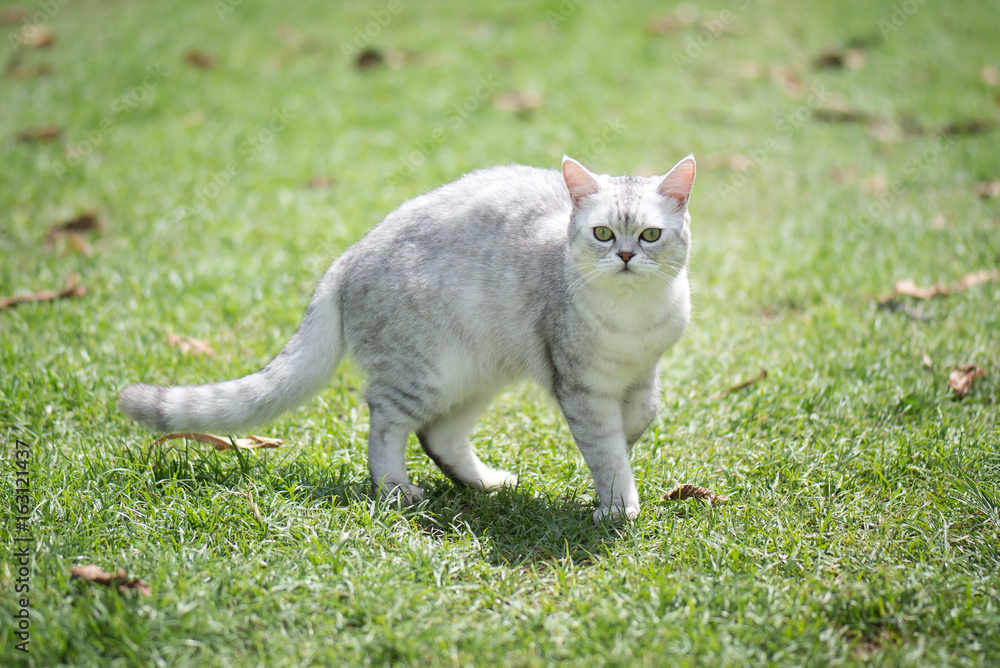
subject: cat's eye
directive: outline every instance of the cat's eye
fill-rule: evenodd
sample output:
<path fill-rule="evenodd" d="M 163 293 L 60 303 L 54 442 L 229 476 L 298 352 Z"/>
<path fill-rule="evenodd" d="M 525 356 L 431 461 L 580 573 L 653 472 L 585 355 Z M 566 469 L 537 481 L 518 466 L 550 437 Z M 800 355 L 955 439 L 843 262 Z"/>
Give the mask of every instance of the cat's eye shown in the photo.
<path fill-rule="evenodd" d="M 648 228 L 643 230 L 640 236 L 642 240 L 649 242 L 655 242 L 660 238 L 661 234 L 661 230 L 656 228 Z"/>
<path fill-rule="evenodd" d="M 594 228 L 594 235 L 596 239 L 603 242 L 611 240 L 614 236 L 613 232 L 610 228 L 603 226 L 598 227 Z"/>

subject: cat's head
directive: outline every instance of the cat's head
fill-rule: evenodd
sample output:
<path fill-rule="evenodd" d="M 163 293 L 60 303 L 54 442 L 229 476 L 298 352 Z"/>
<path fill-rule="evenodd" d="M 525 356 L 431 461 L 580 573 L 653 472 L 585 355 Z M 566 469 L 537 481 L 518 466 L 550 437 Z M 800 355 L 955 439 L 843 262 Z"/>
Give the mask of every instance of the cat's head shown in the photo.
<path fill-rule="evenodd" d="M 568 157 L 563 158 L 562 169 L 572 206 L 569 234 L 570 253 L 576 269 L 587 282 L 596 279 L 623 281 L 659 279 L 668 283 L 686 267 L 690 246 L 690 217 L 687 206 L 696 171 L 694 155 L 688 155 L 663 176 L 649 177 L 597 175 L 591 172 L 578 162 Z"/>

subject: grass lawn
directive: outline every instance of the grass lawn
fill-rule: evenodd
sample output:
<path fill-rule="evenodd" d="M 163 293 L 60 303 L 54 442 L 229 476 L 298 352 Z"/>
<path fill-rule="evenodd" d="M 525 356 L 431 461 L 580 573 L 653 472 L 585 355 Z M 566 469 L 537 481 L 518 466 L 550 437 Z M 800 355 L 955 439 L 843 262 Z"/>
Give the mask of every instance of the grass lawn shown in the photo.
<path fill-rule="evenodd" d="M 664 2 L 347 3 L 214 0 L 147 3 L 76 0 L 1 10 L 4 55 L 0 93 L 0 297 L 60 289 L 73 273 L 87 294 L 0 310 L 0 664 L 40 665 L 923 665 L 987 666 L 1000 664 L 1000 280 L 983 282 L 925 301 L 901 295 L 884 308 L 875 301 L 899 281 L 954 286 L 967 274 L 1000 268 L 1000 62 L 997 3 L 725 0 L 675 6 Z M 258 370 L 294 331 L 316 282 L 333 259 L 400 202 L 476 168 L 516 162 L 556 168 L 564 152 L 605 173 L 662 173 L 690 151 L 700 160 L 692 203 L 694 318 L 687 335 L 662 361 L 663 412 L 632 453 L 644 512 L 621 530 L 592 526 L 593 492 L 588 472 L 554 403 L 533 385 L 511 387 L 487 413 L 474 438 L 485 461 L 519 474 L 519 487 L 487 496 L 453 486 L 412 442 L 411 471 L 430 499 L 414 510 L 380 506 L 368 493 L 363 377 L 348 360 L 322 395 L 255 433 L 285 439 L 280 449 L 234 452 L 181 441 L 150 449 L 154 437 L 118 413 L 115 393 L 129 382 L 198 383 Z M 152 593 L 98 587 L 70 576 L 71 566 L 91 563 L 144 580 Z M 663 499 L 679 483 L 696 483 L 732 498 L 725 506 Z M 954 366 L 983 369 L 963 399 L 946 384 Z M 93 211 L 100 229 L 48 236 L 51 228 Z M 17 649 L 21 597 L 28 599 L 29 654 Z M 30 484 L 29 521 L 19 525 L 15 489 Z M 210 355 L 171 345 L 171 334 L 208 343 Z M 763 370 L 767 379 L 719 398 L 713 395 Z M 32 565 L 20 576 L 19 554 L 26 549 Z"/>

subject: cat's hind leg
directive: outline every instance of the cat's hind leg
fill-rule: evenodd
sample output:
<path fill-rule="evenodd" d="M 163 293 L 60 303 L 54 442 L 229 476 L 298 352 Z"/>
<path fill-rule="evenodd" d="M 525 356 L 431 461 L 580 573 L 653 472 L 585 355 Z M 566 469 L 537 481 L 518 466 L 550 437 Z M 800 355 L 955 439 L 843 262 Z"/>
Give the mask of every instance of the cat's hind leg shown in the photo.
<path fill-rule="evenodd" d="M 478 457 L 468 440 L 478 419 L 489 405 L 492 397 L 488 395 L 469 400 L 451 408 L 448 412 L 418 430 L 417 435 L 423 449 L 441 470 L 451 478 L 479 489 L 493 489 L 515 486 L 518 478 L 508 471 L 488 467 Z"/>

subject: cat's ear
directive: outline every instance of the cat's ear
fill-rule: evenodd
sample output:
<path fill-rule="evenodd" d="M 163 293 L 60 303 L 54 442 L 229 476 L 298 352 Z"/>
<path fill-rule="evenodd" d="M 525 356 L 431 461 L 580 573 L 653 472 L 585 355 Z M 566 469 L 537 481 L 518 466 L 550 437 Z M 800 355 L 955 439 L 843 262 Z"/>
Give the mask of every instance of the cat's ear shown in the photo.
<path fill-rule="evenodd" d="M 672 199 L 676 202 L 679 209 L 683 209 L 687 204 L 695 178 L 696 170 L 696 164 L 693 154 L 689 154 L 672 168 L 663 178 L 657 190 L 660 195 Z"/>
<path fill-rule="evenodd" d="M 594 175 L 582 165 L 568 156 L 563 156 L 562 169 L 565 182 L 575 206 L 579 205 L 582 199 L 599 191 L 599 185 Z"/>

